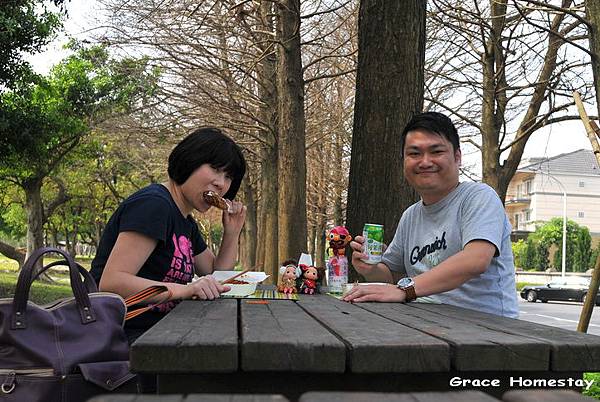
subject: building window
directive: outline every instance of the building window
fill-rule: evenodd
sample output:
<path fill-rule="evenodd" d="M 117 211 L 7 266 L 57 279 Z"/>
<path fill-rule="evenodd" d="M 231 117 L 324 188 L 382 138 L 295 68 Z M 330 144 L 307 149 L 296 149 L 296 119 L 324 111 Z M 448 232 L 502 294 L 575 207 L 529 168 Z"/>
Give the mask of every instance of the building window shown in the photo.
<path fill-rule="evenodd" d="M 514 217 L 514 226 L 515 230 L 519 230 L 520 216 L 520 214 L 515 214 Z"/>
<path fill-rule="evenodd" d="M 531 210 L 529 209 L 524 211 L 524 221 L 527 222 L 531 221 Z"/>
<path fill-rule="evenodd" d="M 579 211 L 577 214 L 578 218 L 584 218 L 584 213 L 583 211 Z"/>
<path fill-rule="evenodd" d="M 522 185 L 520 184 L 518 185 L 517 186 L 517 198 L 520 198 L 522 195 Z"/>
<path fill-rule="evenodd" d="M 585 182 L 581 181 L 579 181 L 579 187 L 583 188 L 584 186 L 585 188 Z"/>
<path fill-rule="evenodd" d="M 527 180 L 525 183 L 525 190 L 526 194 L 531 194 L 532 192 L 532 182 L 531 180 Z"/>

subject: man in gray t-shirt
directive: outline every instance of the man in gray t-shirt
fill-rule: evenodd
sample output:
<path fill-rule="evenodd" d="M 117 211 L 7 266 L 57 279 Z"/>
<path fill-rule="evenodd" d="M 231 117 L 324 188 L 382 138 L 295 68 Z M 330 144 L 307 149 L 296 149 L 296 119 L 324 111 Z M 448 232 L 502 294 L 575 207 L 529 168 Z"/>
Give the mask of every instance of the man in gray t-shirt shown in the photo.
<path fill-rule="evenodd" d="M 406 179 L 421 197 L 421 201 L 408 208 L 402 216 L 393 240 L 385 252 L 381 263 L 372 266 L 362 261 L 366 256 L 362 253 L 364 239 L 358 235 L 351 244 L 353 250 L 352 263 L 356 270 L 370 281 L 387 282 L 391 285 L 375 285 L 355 287 L 343 297 L 347 301 L 410 301 L 423 296 L 430 300 L 510 317 L 518 317 L 518 305 L 515 287 L 514 267 L 510 239 L 511 228 L 499 198 L 491 187 L 478 183 L 458 183 L 461 155 L 457 131 L 448 117 L 439 113 L 429 112 L 414 116 L 402 133 L 404 174 Z M 396 285 L 392 285 L 397 278 L 401 278 Z"/>

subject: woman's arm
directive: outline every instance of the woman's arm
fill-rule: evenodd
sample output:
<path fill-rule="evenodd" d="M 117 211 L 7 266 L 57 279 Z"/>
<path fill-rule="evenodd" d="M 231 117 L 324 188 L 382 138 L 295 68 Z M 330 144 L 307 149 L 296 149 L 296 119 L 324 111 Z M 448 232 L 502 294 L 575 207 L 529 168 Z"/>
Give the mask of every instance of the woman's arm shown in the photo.
<path fill-rule="evenodd" d="M 195 269 L 197 275 L 201 276 L 210 274 L 216 270 L 230 270 L 234 267 L 237 260 L 239 237 L 245 220 L 247 209 L 242 203 L 233 200 L 232 205 L 232 212 L 223 211 L 223 226 L 224 230 L 220 248 L 217 256 L 208 248 L 203 252 L 194 257 Z"/>
<path fill-rule="evenodd" d="M 120 233 L 110 254 L 101 277 L 100 290 L 116 293 L 125 298 L 150 286 L 157 285 L 166 286 L 172 293 L 171 300 L 191 298 L 195 296 L 202 299 L 211 299 L 218 298 L 221 292 L 229 290 L 219 284 L 210 276 L 190 284 L 183 284 L 155 281 L 137 276 L 137 274 L 156 246 L 157 240 L 137 232 L 128 231 Z M 163 297 L 158 295 L 157 300 Z"/>

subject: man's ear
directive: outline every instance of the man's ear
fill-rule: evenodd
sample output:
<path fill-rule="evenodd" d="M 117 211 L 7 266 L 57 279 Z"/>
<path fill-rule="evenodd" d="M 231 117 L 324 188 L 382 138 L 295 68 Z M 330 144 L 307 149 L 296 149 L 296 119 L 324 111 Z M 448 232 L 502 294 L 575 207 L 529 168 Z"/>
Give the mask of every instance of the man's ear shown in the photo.
<path fill-rule="evenodd" d="M 454 152 L 455 160 L 459 166 L 461 166 L 462 160 L 462 154 L 460 148 Z"/>

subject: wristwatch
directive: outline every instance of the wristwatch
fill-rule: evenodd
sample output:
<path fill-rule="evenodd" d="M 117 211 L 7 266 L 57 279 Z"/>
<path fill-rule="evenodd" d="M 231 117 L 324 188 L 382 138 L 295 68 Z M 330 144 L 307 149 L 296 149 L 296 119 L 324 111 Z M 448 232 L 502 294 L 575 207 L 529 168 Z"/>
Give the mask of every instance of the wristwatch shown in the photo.
<path fill-rule="evenodd" d="M 406 297 L 405 302 L 409 302 L 414 300 L 417 298 L 414 286 L 415 286 L 415 283 L 413 279 L 409 277 L 407 277 L 400 279 L 397 283 L 397 287 L 402 290 L 406 292 Z"/>

